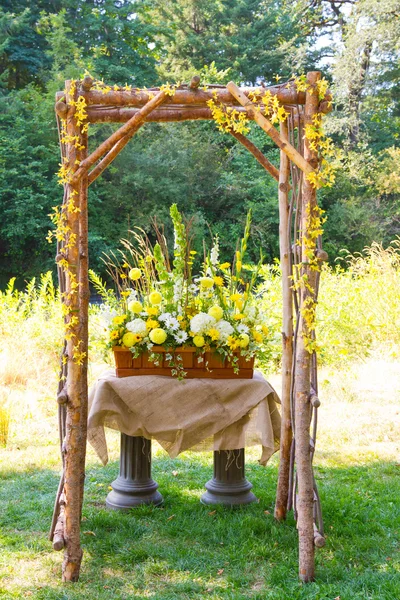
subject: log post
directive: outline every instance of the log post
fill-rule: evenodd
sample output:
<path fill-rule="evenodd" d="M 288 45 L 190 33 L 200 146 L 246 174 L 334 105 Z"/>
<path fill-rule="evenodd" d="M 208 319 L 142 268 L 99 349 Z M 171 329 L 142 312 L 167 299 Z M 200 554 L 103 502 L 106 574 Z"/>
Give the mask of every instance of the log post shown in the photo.
<path fill-rule="evenodd" d="M 279 203 L 279 224 L 280 258 L 282 281 L 282 296 L 283 300 L 282 325 L 282 381 L 280 458 L 276 500 L 274 515 L 277 520 L 282 520 L 286 518 L 288 500 L 290 465 L 290 452 L 292 436 L 290 401 L 293 355 L 293 308 L 290 252 L 291 252 L 290 238 L 289 205 L 288 197 L 290 164 L 287 156 L 281 149 L 280 156 L 279 189 L 278 195 Z M 280 133 L 283 140 L 288 140 L 288 123 L 283 121 L 280 125 Z"/>
<path fill-rule="evenodd" d="M 310 445 L 310 420 L 311 416 L 310 389 L 311 354 L 307 348 L 307 342 L 311 337 L 310 325 L 305 310 L 309 311 L 310 303 L 314 303 L 314 292 L 316 281 L 316 271 L 310 266 L 310 255 L 316 242 L 315 238 L 311 235 L 310 224 L 316 205 L 316 189 L 305 176 L 303 180 L 301 221 L 302 263 L 300 278 L 300 292 L 299 335 L 297 340 L 295 374 L 296 379 L 295 398 L 295 433 L 296 445 L 295 458 L 297 467 L 298 485 L 297 508 L 298 515 L 297 522 L 299 537 L 299 576 L 301 581 L 308 582 L 313 581 L 315 571 L 314 544 L 313 497 L 313 478 Z M 313 123 L 313 118 L 318 110 L 318 94 L 316 88 L 316 83 L 321 77 L 320 72 L 311 72 L 307 74 L 308 89 L 306 93 L 305 114 L 304 120 L 305 126 Z M 310 148 L 309 140 L 305 138 L 304 156 L 313 170 L 318 166 L 317 152 Z"/>
<path fill-rule="evenodd" d="M 87 326 L 88 314 L 87 253 L 87 213 L 86 209 L 87 187 L 87 179 L 83 177 L 77 185 L 67 184 L 67 197 L 65 207 L 66 224 L 68 228 L 64 254 L 67 263 L 66 272 L 66 290 L 63 301 L 67 309 L 68 332 L 66 349 L 68 370 L 66 388 L 68 401 L 67 406 L 65 448 L 65 480 L 64 489 L 65 499 L 64 526 L 65 550 L 62 571 L 62 581 L 78 581 L 82 556 L 80 542 L 80 525 L 85 472 L 87 421 Z M 76 123 L 74 115 L 75 109 L 69 102 L 76 99 L 77 93 L 72 91 L 71 81 L 66 81 L 68 111 L 66 123 L 67 135 L 72 141 L 66 144 L 67 166 L 72 174 L 77 170 L 79 162 L 85 159 L 87 152 L 87 136 L 81 133 L 80 128 Z M 80 147 L 75 147 L 75 139 L 79 140 Z"/>

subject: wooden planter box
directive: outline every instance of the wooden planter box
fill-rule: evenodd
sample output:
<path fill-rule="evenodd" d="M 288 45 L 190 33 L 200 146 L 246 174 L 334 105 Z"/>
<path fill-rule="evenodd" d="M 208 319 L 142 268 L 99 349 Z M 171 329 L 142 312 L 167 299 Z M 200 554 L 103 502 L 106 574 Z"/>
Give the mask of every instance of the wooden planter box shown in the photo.
<path fill-rule="evenodd" d="M 254 358 L 248 360 L 237 352 L 239 372 L 235 373 L 231 364 L 221 356 L 213 352 L 206 352 L 200 357 L 204 360 L 199 362 L 195 347 L 186 347 L 175 351 L 175 355 L 179 355 L 183 358 L 181 364 L 186 374 L 186 378 L 240 379 L 250 379 L 253 377 L 254 365 Z M 144 375 L 155 375 L 172 376 L 170 367 L 167 360 L 163 357 L 162 364 L 157 365 L 149 360 L 147 351 L 137 358 L 133 358 L 133 356 L 129 349 L 117 346 L 113 348 L 116 366 L 116 373 L 117 377 L 122 377 Z M 153 352 L 159 354 L 174 353 L 161 346 L 153 346 Z"/>

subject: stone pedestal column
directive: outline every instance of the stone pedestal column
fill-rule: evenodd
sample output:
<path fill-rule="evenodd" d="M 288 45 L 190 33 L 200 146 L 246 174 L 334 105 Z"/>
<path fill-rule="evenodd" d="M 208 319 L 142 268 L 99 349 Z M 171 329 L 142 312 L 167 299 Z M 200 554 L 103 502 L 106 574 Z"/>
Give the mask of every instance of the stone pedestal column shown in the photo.
<path fill-rule="evenodd" d="M 251 491 L 253 485 L 245 478 L 245 454 L 244 447 L 240 449 L 230 450 L 214 451 L 214 477 L 209 481 L 205 485 L 207 491 L 202 495 L 201 500 L 202 504 L 222 504 L 231 506 L 255 502 L 257 499 Z"/>
<path fill-rule="evenodd" d="M 158 491 L 158 485 L 151 477 L 151 441 L 142 437 L 133 437 L 121 433 L 120 469 L 118 478 L 111 484 L 112 490 L 108 495 L 106 501 L 107 507 L 114 510 L 127 510 L 143 504 L 151 504 L 158 505 L 163 502 L 163 497 Z"/>

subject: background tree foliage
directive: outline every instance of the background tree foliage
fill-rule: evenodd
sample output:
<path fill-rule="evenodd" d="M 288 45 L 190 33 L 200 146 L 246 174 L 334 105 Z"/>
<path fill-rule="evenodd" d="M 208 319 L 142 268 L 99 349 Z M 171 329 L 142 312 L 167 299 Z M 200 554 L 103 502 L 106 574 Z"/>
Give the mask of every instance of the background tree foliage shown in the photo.
<path fill-rule="evenodd" d="M 321 190 L 321 202 L 327 213 L 325 245 L 333 261 L 342 247 L 354 253 L 373 240 L 386 243 L 400 233 L 399 66 L 400 0 L 166 0 L 3 0 L 0 10 L 0 284 L 14 274 L 24 280 L 54 265 L 54 247 L 45 242 L 51 208 L 61 201 L 61 191 L 54 174 L 60 161 L 53 107 L 55 90 L 62 89 L 65 78 L 80 77 L 85 69 L 109 82 L 145 86 L 166 80 L 185 81 L 201 70 L 203 81 L 225 81 L 233 79 L 242 84 L 274 83 L 276 74 L 286 79 L 294 72 L 320 67 L 331 80 L 336 100 L 335 112 L 328 118 L 328 127 L 344 156 L 335 188 Z M 171 203 L 176 201 L 187 216 L 193 217 L 193 229 L 200 241 L 211 230 L 221 235 L 225 250 L 231 252 L 249 206 L 254 213 L 252 256 L 255 260 L 259 245 L 270 262 L 278 255 L 278 219 L 275 183 L 252 158 L 228 136 L 222 136 L 211 122 L 146 126 L 90 190 L 91 267 L 102 271 L 101 253 L 114 248 L 131 227 L 139 226 L 149 233 L 154 215 L 162 225 Z M 251 136 L 276 164 L 279 155 L 264 135 L 254 127 Z M 92 127 L 90 143 L 94 145 L 110 133 L 111 125 Z"/>

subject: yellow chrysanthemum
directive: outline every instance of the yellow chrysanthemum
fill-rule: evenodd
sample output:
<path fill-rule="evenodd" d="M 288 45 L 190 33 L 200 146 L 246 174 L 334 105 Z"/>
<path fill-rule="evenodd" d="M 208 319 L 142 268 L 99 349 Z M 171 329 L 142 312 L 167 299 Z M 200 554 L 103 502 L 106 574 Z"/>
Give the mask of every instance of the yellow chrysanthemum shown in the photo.
<path fill-rule="evenodd" d="M 223 286 L 223 284 L 224 282 L 222 277 L 218 276 L 214 276 L 213 279 L 214 283 L 218 286 Z"/>
<path fill-rule="evenodd" d="M 220 264 L 220 269 L 223 270 L 229 269 L 231 265 L 230 264 L 229 262 L 224 262 L 226 263 Z"/>
<path fill-rule="evenodd" d="M 208 277 L 203 277 L 199 279 L 200 288 L 201 287 L 204 289 L 209 289 L 213 287 L 214 285 L 214 281 L 212 278 Z"/>
<path fill-rule="evenodd" d="M 237 293 L 230 295 L 230 300 L 234 302 L 235 302 L 241 299 L 242 298 L 241 294 Z"/>
<path fill-rule="evenodd" d="M 122 339 L 123 345 L 128 348 L 129 348 L 135 345 L 135 344 L 143 338 L 137 334 L 130 332 L 126 333 L 125 333 Z M 138 341 L 138 337 L 139 337 L 139 340 Z"/>
<path fill-rule="evenodd" d="M 262 325 L 262 330 L 265 335 L 268 335 L 269 333 L 269 329 L 266 325 Z"/>
<path fill-rule="evenodd" d="M 245 348 L 249 345 L 250 339 L 247 333 L 242 333 L 240 337 L 239 344 L 239 345 L 241 348 Z"/>
<path fill-rule="evenodd" d="M 164 343 L 167 337 L 167 333 L 162 329 L 160 328 L 156 328 L 152 330 L 151 330 L 149 334 L 149 337 L 151 341 L 155 344 L 160 345 Z"/>
<path fill-rule="evenodd" d="M 223 315 L 223 310 L 220 306 L 216 305 L 214 306 L 213 306 L 208 310 L 208 314 L 217 320 L 217 321 L 221 319 Z"/>
<path fill-rule="evenodd" d="M 162 295 L 157 291 L 153 291 L 149 296 L 149 300 L 151 304 L 156 305 L 160 304 L 162 300 Z"/>
<path fill-rule="evenodd" d="M 216 341 L 220 338 L 220 334 L 219 330 L 215 329 L 216 328 L 212 328 L 207 331 L 207 335 L 208 335 L 211 337 L 212 341 Z"/>
<path fill-rule="evenodd" d="M 201 335 L 195 335 L 193 338 L 193 342 L 196 347 L 203 347 L 205 344 L 205 340 L 203 336 Z"/>
<path fill-rule="evenodd" d="M 132 268 L 129 272 L 129 278 L 133 281 L 135 281 L 141 278 L 142 274 L 140 269 L 138 268 Z"/>
<path fill-rule="evenodd" d="M 147 329 L 149 330 L 154 329 L 159 327 L 159 322 L 156 320 L 149 318 L 146 322 Z"/>
<path fill-rule="evenodd" d="M 115 325 L 121 325 L 124 321 L 126 319 L 126 315 L 120 315 L 122 316 L 117 316 L 112 319 L 112 323 Z"/>
<path fill-rule="evenodd" d="M 110 333 L 110 338 L 111 340 L 115 340 L 119 338 L 119 332 L 115 330 Z"/>
<path fill-rule="evenodd" d="M 237 313 L 239 314 L 235 314 L 234 317 L 235 320 L 240 320 L 244 318 L 245 318 L 246 315 L 242 313 Z"/>
<path fill-rule="evenodd" d="M 147 306 L 146 311 L 149 316 L 154 316 L 158 314 L 158 308 L 156 307 L 148 307 Z"/>
<path fill-rule="evenodd" d="M 142 305 L 139 301 L 135 300 L 136 301 L 131 301 L 128 305 L 128 307 L 129 311 L 135 314 L 137 314 L 141 313 L 143 309 Z"/>

